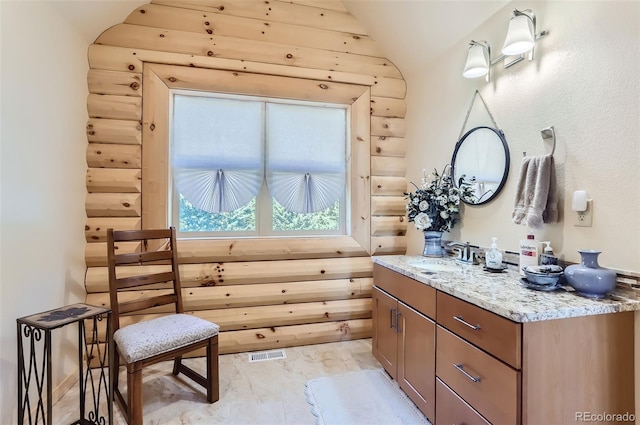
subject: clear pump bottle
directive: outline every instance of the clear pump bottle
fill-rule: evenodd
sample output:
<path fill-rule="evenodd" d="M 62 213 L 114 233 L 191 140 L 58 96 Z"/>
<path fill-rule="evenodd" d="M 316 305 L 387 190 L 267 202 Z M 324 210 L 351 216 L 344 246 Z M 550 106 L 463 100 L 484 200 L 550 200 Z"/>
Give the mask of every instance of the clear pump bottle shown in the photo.
<path fill-rule="evenodd" d="M 496 242 L 497 238 L 492 236 L 492 242 L 491 249 L 486 251 L 485 255 L 486 267 L 490 269 L 502 269 L 502 253 L 498 250 Z"/>

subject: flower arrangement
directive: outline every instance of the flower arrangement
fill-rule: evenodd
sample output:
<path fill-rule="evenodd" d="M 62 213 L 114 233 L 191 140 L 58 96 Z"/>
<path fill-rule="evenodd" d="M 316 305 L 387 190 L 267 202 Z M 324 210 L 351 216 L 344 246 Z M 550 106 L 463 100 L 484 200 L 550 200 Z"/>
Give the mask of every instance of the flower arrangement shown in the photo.
<path fill-rule="evenodd" d="M 419 187 L 413 183 L 416 188 L 416 192 L 405 192 L 408 202 L 406 206 L 408 220 L 414 223 L 417 229 L 425 231 L 450 231 L 458 220 L 456 217 L 459 212 L 459 207 L 461 200 L 473 201 L 474 190 L 464 177 L 460 179 L 458 187 L 453 184 L 451 176 L 447 172 L 448 164 L 440 175 L 435 169 L 433 174 L 428 176 L 423 172 L 422 185 Z"/>

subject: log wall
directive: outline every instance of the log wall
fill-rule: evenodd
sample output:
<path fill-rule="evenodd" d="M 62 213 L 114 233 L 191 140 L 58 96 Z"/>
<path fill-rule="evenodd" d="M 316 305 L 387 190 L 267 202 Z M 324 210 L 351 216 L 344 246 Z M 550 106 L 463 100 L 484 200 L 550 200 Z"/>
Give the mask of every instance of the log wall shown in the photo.
<path fill-rule="evenodd" d="M 171 65 L 206 70 L 230 71 L 228 80 L 222 77 L 215 79 L 232 91 L 238 91 L 238 75 L 259 75 L 272 80 L 295 78 L 296 84 L 280 84 L 295 99 L 309 82 L 327 87 L 341 86 L 340 91 L 324 90 L 348 99 L 351 85 L 366 89 L 367 95 L 354 102 L 370 101 L 370 116 L 352 125 L 360 162 L 352 178 L 352 202 L 358 205 L 351 235 L 333 238 L 290 238 L 282 239 L 194 240 L 178 242 L 185 310 L 221 325 L 220 352 L 229 353 L 369 337 L 371 332 L 372 255 L 406 252 L 406 224 L 403 193 L 406 189 L 404 126 L 406 85 L 398 69 L 384 57 L 356 19 L 348 13 L 340 1 L 328 0 L 155 0 L 132 11 L 123 23 L 107 29 L 89 48 L 87 148 L 86 249 L 86 275 L 87 303 L 108 306 L 108 282 L 106 264 L 106 228 L 133 229 L 157 227 L 151 205 L 163 204 L 159 192 L 144 183 L 154 162 L 144 142 L 159 135 L 150 116 L 165 111 L 167 105 L 151 104 L 151 86 L 160 82 L 171 86 L 174 77 L 157 72 L 155 82 L 148 78 L 147 65 Z M 144 314 L 126 318 L 130 323 L 165 312 L 151 309 Z M 141 249 L 137 244 L 121 243 L 117 249 L 132 252 Z M 130 291 L 130 300 L 142 295 L 143 291 Z M 162 284 L 144 291 L 163 291 Z"/>

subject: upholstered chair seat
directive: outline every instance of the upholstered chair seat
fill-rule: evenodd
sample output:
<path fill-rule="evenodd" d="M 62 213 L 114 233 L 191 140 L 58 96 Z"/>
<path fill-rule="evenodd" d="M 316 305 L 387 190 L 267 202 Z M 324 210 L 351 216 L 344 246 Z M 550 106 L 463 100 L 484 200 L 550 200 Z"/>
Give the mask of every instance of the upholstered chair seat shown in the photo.
<path fill-rule="evenodd" d="M 174 314 L 129 325 L 119 329 L 114 333 L 113 337 L 121 354 L 128 364 L 181 348 L 217 335 L 219 331 L 219 325 L 191 315 L 183 314 Z"/>

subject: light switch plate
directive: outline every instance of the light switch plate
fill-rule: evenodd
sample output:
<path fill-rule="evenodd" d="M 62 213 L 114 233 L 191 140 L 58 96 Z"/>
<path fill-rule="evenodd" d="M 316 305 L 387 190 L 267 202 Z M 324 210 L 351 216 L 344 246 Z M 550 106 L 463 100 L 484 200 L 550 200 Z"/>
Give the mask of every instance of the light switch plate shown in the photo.
<path fill-rule="evenodd" d="M 577 221 L 573 224 L 578 227 L 591 227 L 593 219 L 593 209 L 592 200 L 587 200 L 587 210 L 580 212 L 574 212 Z"/>

